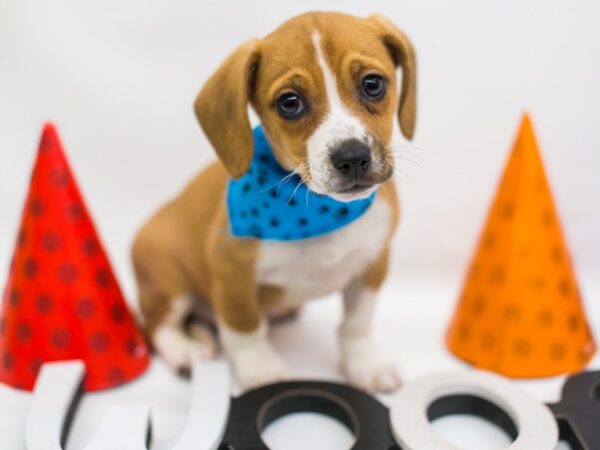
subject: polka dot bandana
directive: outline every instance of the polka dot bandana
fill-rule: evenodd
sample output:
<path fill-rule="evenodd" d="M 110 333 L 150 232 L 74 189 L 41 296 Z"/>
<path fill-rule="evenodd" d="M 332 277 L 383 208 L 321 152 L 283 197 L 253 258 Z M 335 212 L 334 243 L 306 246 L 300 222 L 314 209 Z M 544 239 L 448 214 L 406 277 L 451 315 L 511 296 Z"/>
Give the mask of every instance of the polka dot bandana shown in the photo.
<path fill-rule="evenodd" d="M 228 181 L 227 203 L 232 235 L 240 237 L 284 241 L 300 240 L 320 236 L 342 228 L 362 216 L 372 203 L 376 193 L 367 198 L 350 202 L 341 202 L 327 196 L 315 194 L 307 188 L 298 175 L 292 175 L 280 166 L 273 155 L 272 151 L 261 127 L 254 128 L 254 152 L 252 164 L 249 169 L 240 179 Z"/>

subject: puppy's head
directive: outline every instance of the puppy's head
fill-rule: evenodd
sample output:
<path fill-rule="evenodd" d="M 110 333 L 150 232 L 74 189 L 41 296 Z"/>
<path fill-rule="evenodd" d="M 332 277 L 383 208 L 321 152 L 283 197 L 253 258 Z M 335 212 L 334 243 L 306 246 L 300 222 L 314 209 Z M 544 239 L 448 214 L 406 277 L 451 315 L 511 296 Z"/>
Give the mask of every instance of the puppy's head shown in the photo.
<path fill-rule="evenodd" d="M 249 167 L 252 159 L 253 143 L 251 127 L 247 113 L 248 103 L 257 112 L 278 161 L 286 169 L 297 172 L 312 191 L 346 201 L 367 197 L 393 174 L 394 158 L 388 145 L 391 138 L 393 117 L 396 109 L 402 133 L 412 139 L 415 123 L 415 59 L 412 45 L 404 34 L 382 17 L 376 16 L 362 19 L 335 13 L 310 13 L 292 19 L 262 40 L 250 40 L 236 50 L 209 79 L 196 100 L 195 110 L 202 127 L 231 176 L 238 179 Z M 400 96 L 397 92 L 396 69 L 399 65 L 402 69 L 402 83 Z"/>

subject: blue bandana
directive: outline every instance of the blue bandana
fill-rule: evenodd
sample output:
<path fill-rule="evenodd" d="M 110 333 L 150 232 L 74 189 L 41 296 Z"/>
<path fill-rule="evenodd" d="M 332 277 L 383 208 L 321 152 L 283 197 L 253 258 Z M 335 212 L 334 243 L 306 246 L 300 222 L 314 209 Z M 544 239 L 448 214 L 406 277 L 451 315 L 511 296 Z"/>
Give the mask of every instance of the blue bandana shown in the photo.
<path fill-rule="evenodd" d="M 253 161 L 248 171 L 239 180 L 230 180 L 228 184 L 227 203 L 232 235 L 239 237 L 283 241 L 299 240 L 319 236 L 341 228 L 362 216 L 376 197 L 374 192 L 370 197 L 350 202 L 340 202 L 330 197 L 313 193 L 302 183 L 298 174 L 291 175 L 277 163 L 261 126 L 253 129 L 254 145 Z"/>

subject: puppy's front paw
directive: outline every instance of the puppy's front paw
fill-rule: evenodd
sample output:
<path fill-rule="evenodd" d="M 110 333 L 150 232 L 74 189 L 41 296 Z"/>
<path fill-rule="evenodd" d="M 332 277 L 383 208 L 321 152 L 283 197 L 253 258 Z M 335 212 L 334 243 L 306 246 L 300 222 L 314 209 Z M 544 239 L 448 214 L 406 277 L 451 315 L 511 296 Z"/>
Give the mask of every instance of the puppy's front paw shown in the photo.
<path fill-rule="evenodd" d="M 187 377 L 190 375 L 193 364 L 200 360 L 211 359 L 215 357 L 216 351 L 216 343 L 211 333 L 207 330 L 201 331 L 200 327 L 196 327 L 193 334 L 187 335 L 179 327 L 163 326 L 158 329 L 154 336 L 153 343 L 156 350 L 164 359 L 169 367 L 174 371 Z"/>
<path fill-rule="evenodd" d="M 402 383 L 400 372 L 395 363 L 382 354 L 368 339 L 359 339 L 357 340 L 346 340 L 343 344 L 343 357 L 342 366 L 344 372 L 350 383 L 369 392 L 390 392 L 399 388 Z"/>
<path fill-rule="evenodd" d="M 262 385 L 284 380 L 289 378 L 289 373 L 282 359 L 268 343 L 264 342 L 260 342 L 246 348 L 240 349 L 229 355 L 232 366 L 239 382 L 244 389 L 248 389 Z"/>

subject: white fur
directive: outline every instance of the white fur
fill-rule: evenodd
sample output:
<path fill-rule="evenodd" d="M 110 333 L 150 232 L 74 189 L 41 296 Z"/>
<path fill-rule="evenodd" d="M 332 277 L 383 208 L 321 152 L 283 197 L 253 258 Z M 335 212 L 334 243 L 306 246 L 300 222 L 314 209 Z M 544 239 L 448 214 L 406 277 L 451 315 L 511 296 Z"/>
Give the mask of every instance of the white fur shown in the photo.
<path fill-rule="evenodd" d="M 214 337 L 206 327 L 197 323 L 192 324 L 188 335 L 183 328 L 183 322 L 193 306 L 193 299 L 188 296 L 182 296 L 169 301 L 170 309 L 153 335 L 153 343 L 156 350 L 173 370 L 190 369 L 195 362 L 201 359 L 208 359 L 215 356 L 217 347 Z"/>
<path fill-rule="evenodd" d="M 268 285 L 284 287 L 284 299 L 277 307 L 287 310 L 307 300 L 320 297 L 343 290 L 352 280 L 364 272 L 367 267 L 382 253 L 391 225 L 391 212 L 389 204 L 378 196 L 369 209 L 357 220 L 334 232 L 310 239 L 295 241 L 262 241 L 257 265 L 257 275 L 258 283 Z"/>
<path fill-rule="evenodd" d="M 225 352 L 233 368 L 239 382 L 244 388 L 249 388 L 264 384 L 283 380 L 289 377 L 287 369 L 283 361 L 269 342 L 266 322 L 261 323 L 257 330 L 247 333 L 240 333 L 228 327 L 221 322 L 219 326 L 221 341 Z"/>
<path fill-rule="evenodd" d="M 330 160 L 330 150 L 335 144 L 347 139 L 355 138 L 364 141 L 368 139 L 366 129 L 359 119 L 350 113 L 343 103 L 339 94 L 335 77 L 324 56 L 321 46 L 321 36 L 318 31 L 314 31 L 311 36 L 315 50 L 317 62 L 323 74 L 328 106 L 327 113 L 323 121 L 315 130 L 312 135 L 307 141 L 307 153 L 310 173 L 313 180 L 309 183 L 309 188 L 315 192 L 335 196 L 329 189 L 329 185 L 333 171 Z M 370 195 L 371 192 L 348 198 L 340 199 L 345 201 Z"/>
<path fill-rule="evenodd" d="M 380 352 L 376 345 L 372 342 L 371 333 L 371 324 L 376 297 L 376 292 L 364 287 L 360 282 L 353 282 L 344 291 L 344 317 L 339 331 L 340 345 L 342 356 L 342 368 L 351 383 L 371 392 L 380 391 L 392 391 L 398 388 L 401 383 L 399 372 L 395 364 Z"/>

